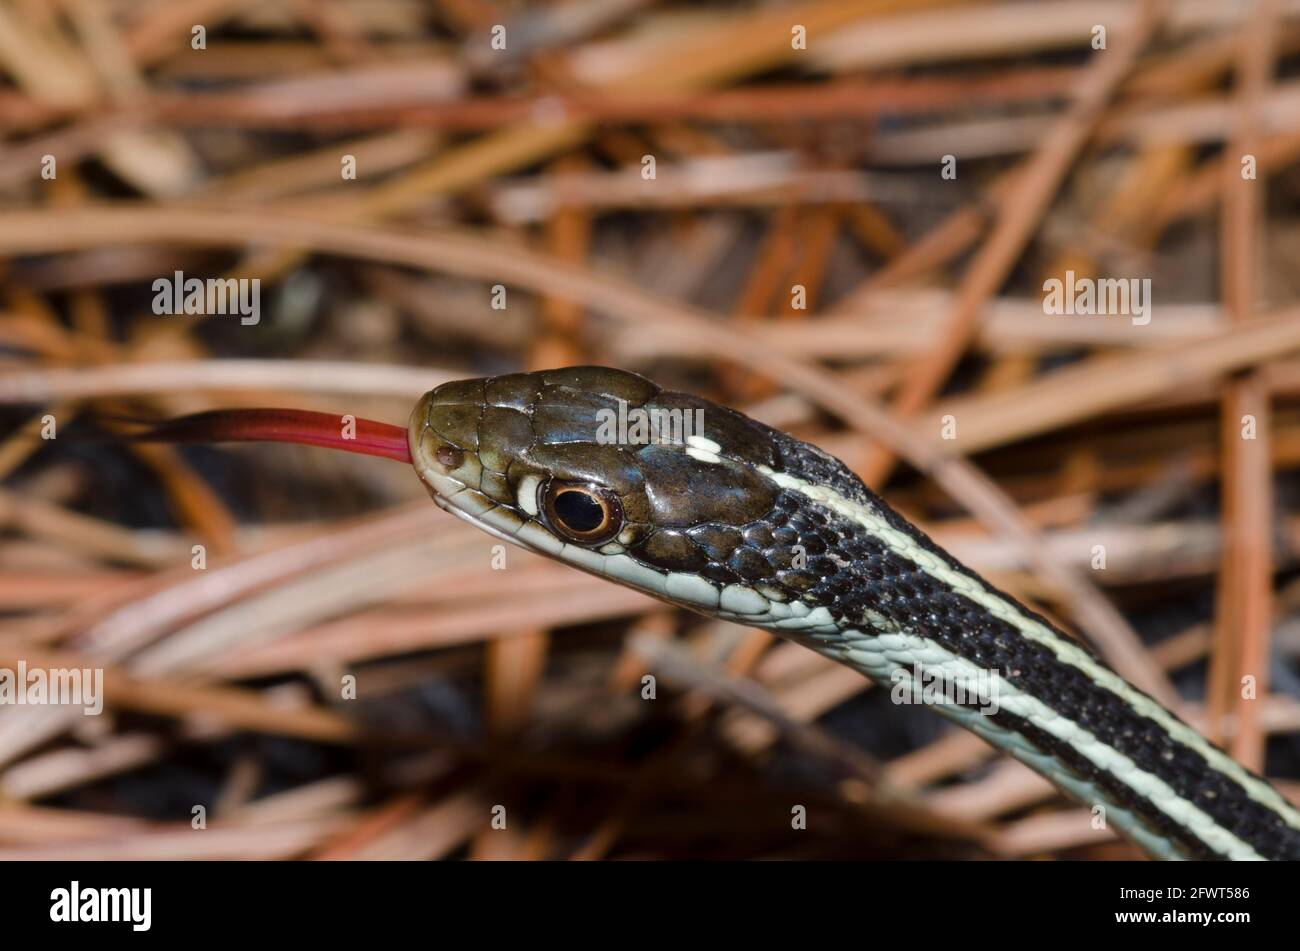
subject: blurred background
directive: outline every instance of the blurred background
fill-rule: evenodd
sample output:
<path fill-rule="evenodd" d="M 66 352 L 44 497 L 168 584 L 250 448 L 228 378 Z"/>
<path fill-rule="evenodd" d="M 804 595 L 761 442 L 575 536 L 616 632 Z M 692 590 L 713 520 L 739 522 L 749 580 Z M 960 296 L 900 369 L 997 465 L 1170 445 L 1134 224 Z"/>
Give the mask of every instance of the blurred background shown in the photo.
<path fill-rule="evenodd" d="M 738 408 L 834 452 L 955 555 L 1055 620 L 1295 798 L 1300 791 L 1300 277 L 1300 1 L 674 2 L 639 0 L 2 0 L 0 37 L 0 665 L 104 671 L 106 710 L 0 705 L 0 857 L 288 859 L 1129 858 L 1137 853 L 1019 764 L 831 662 L 758 631 L 706 620 L 514 549 L 494 561 L 492 540 L 435 509 L 408 467 L 309 447 L 116 445 L 103 420 L 238 406 L 294 406 L 403 424 L 419 394 L 448 379 L 580 363 L 618 365 Z M 258 279 L 258 311 L 240 317 L 160 314 L 156 280 Z M 1119 281 L 1132 294 L 1088 307 L 1079 294 Z"/>

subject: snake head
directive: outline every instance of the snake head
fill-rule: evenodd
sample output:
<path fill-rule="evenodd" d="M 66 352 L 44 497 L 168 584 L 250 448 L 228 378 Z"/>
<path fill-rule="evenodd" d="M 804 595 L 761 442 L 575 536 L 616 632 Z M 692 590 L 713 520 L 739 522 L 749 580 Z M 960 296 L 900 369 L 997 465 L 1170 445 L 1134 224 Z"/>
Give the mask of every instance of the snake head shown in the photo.
<path fill-rule="evenodd" d="M 584 366 L 446 383 L 425 395 L 413 410 L 408 441 L 415 469 L 438 505 L 497 537 L 661 598 L 709 613 L 753 619 L 768 614 L 773 600 L 786 600 L 795 573 L 790 550 L 798 539 L 778 505 L 781 489 L 765 472 L 778 464 L 772 431 L 736 412 L 691 395 L 667 391 L 636 374 L 612 368 Z"/>

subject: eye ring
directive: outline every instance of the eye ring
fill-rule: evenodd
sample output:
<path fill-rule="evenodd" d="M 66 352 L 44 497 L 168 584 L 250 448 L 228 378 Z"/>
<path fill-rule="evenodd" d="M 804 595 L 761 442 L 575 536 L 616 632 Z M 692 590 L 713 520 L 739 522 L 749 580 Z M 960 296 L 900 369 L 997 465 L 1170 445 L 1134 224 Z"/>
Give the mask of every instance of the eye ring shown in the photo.
<path fill-rule="evenodd" d="M 616 536 L 622 527 L 624 518 L 621 505 L 616 494 L 602 485 L 551 479 L 539 488 L 540 507 L 548 526 L 558 535 L 575 544 L 590 546 L 601 544 Z"/>

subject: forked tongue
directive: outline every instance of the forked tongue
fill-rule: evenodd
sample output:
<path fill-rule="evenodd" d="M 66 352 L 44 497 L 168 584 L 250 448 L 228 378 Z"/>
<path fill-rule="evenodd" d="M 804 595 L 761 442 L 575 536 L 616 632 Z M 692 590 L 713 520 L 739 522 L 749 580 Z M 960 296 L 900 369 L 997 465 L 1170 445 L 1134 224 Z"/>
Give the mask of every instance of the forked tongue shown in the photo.
<path fill-rule="evenodd" d="M 263 441 L 312 445 L 411 463 L 406 428 L 376 421 L 303 410 L 275 408 L 252 408 L 209 411 L 148 424 L 143 430 L 124 434 L 123 438 L 138 442 L 205 443 Z"/>

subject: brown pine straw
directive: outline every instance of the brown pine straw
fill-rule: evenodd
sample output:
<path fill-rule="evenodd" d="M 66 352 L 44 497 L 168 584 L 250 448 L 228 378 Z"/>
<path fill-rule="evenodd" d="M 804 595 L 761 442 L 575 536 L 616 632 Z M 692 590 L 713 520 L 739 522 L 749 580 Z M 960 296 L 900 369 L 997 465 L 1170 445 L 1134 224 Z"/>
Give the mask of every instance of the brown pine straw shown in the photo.
<path fill-rule="evenodd" d="M 1167 6 L 1164 0 L 1142 0 L 1131 30 L 1106 55 L 1096 58 L 1076 88 L 1068 110 L 1015 175 L 991 231 L 973 259 L 958 290 L 955 308 L 937 339 L 937 345 L 908 369 L 902 387 L 891 405 L 903 417 L 915 415 L 934 398 L 968 346 L 985 302 L 997 291 L 1020 256 L 1068 170 L 1103 113 L 1106 104 L 1160 26 Z M 858 471 L 869 485 L 883 485 L 893 468 L 894 458 L 886 449 L 877 449 L 869 454 Z"/>
<path fill-rule="evenodd" d="M 1170 675 L 1212 660 L 1208 698 L 1178 711 L 1258 769 L 1267 737 L 1300 731 L 1300 704 L 1264 668 L 1300 657 L 1300 585 L 1271 586 L 1300 563 L 1300 522 L 1266 488 L 1300 462 L 1300 311 L 1287 303 L 1291 222 L 1260 208 L 1266 189 L 1284 198 L 1300 139 L 1290 128 L 1296 88 L 1268 78 L 1300 49 L 1297 0 L 1238 8 L 1201 0 L 1167 5 L 1156 44 L 1151 4 L 1103 3 L 1110 49 L 1088 52 L 1091 33 L 1063 1 L 911 4 L 864 0 L 691 9 L 630 1 L 495 12 L 476 0 L 448 0 L 414 17 L 406 3 L 291 0 L 275 11 L 237 0 L 180 0 L 138 11 L 113 2 L 42 15 L 25 6 L 1 11 L 0 185 L 24 211 L 0 212 L 0 346 L 0 399 L 17 422 L 54 411 L 62 428 L 81 412 L 176 413 L 220 406 L 290 405 L 402 422 L 415 396 L 443 381 L 503 369 L 590 361 L 627 366 L 727 402 L 857 464 L 867 451 L 912 463 L 889 488 L 889 501 L 992 582 L 1087 635 L 1123 673 L 1171 702 Z M 948 731 L 876 763 L 826 715 L 851 700 L 859 710 L 888 699 L 852 672 L 764 632 L 694 619 L 620 587 L 511 549 L 507 583 L 485 563 L 491 540 L 433 509 L 411 473 L 284 447 L 132 455 L 130 464 L 163 490 L 174 528 L 137 530 L 113 522 L 113 472 L 101 501 L 77 450 L 36 440 L 30 427 L 0 441 L 0 601 L 7 605 L 0 659 L 105 668 L 110 716 L 90 719 L 49 708 L 0 710 L 0 857 L 95 857 L 592 859 L 676 854 L 712 843 L 782 857 L 902 854 L 915 839 L 959 855 L 1129 857 L 1135 854 L 1035 775 L 968 734 Z M 270 339 L 206 322 L 122 313 L 117 301 L 162 273 L 218 273 L 238 250 L 250 256 L 231 275 L 270 278 L 311 253 L 327 255 L 273 290 L 276 360 L 238 357 Z M 208 829 L 32 804 L 62 792 L 88 803 L 112 780 L 221 741 L 236 749 L 214 786 Z M 1034 284 L 1064 270 L 1105 276 L 1123 263 L 1194 290 L 1175 302 L 1163 289 L 1155 324 L 1045 319 Z M 480 705 L 485 739 L 374 730 L 368 716 L 390 704 L 451 696 Z M 273 764 L 255 736 L 366 753 L 360 767 L 259 796 Z M 301 482 L 313 487 L 288 521 L 239 523 L 230 512 Z M 814 789 L 753 778 L 794 756 L 840 778 Z M 817 815 L 811 835 L 789 842 L 771 832 L 795 792 Z M 1165 604 L 1171 594 L 1201 592 L 1218 572 L 1217 621 Z M 486 30 L 501 20 L 511 29 L 510 63 L 482 53 Z M 917 186 L 945 151 L 958 152 L 958 182 Z M 485 318 L 482 282 L 508 284 L 511 310 Z M 301 285 L 326 294 L 311 326 L 292 310 Z M 337 484 L 353 518 L 310 521 Z M 145 201 L 101 206 L 105 172 Z M 646 152 L 659 156 L 660 182 L 646 194 L 634 172 Z M 364 704 L 334 703 L 345 673 L 357 673 Z M 636 697 L 649 673 L 671 699 L 649 708 Z M 357 155 L 361 180 L 339 186 L 338 154 Z M 213 457 L 222 476 L 256 470 L 257 487 L 208 480 Z M 1206 483 L 1223 480 L 1222 516 L 1206 514 Z M 1159 637 L 1143 646 L 1110 599 Z M 1241 182 L 1240 152 L 1257 155 L 1261 181 Z M 673 732 L 645 756 L 635 738 L 665 726 Z M 189 26 L 205 23 L 212 48 L 190 51 Z M 809 50 L 790 47 L 791 20 L 809 25 Z M 926 384 L 918 415 L 888 411 Z M 488 828 L 489 808 L 510 803 L 509 829 Z M 812 308 L 789 309 L 790 284 L 805 284 Z M 1235 418 L 1256 415 L 1259 439 L 1243 442 Z M 211 549 L 206 573 L 187 567 L 197 542 Z M 58 180 L 38 179 L 44 154 L 59 155 Z M 960 396 L 939 394 L 961 357 Z M 447 227 L 485 218 L 496 225 L 474 235 Z M 1241 697 L 1241 675 L 1259 677 L 1259 700 Z M 941 416 L 957 418 L 956 439 L 938 439 Z M 1218 265 L 1223 304 L 1203 298 Z M 1104 575 L 1088 564 L 1095 544 L 1108 554 Z M 1249 264 L 1268 268 L 1269 285 L 1253 287 Z M 1205 240 L 1222 199 L 1220 243 Z M 1044 67 L 1056 49 L 1086 55 Z"/>
<path fill-rule="evenodd" d="M 1300 308 L 1290 307 L 1265 315 L 1240 329 L 1227 329 L 1196 342 L 1119 357 L 1098 356 L 1011 390 L 980 396 L 958 397 L 944 402 L 943 411 L 960 419 L 958 451 L 970 453 L 1093 418 L 1126 405 L 1136 405 L 1173 388 L 1204 379 L 1212 379 L 1300 350 Z"/>
<path fill-rule="evenodd" d="M 845 389 L 833 375 L 802 361 L 770 351 L 759 342 L 736 337 L 692 309 L 667 303 L 614 279 L 533 252 L 503 251 L 498 244 L 466 235 L 416 236 L 379 228 L 336 228 L 315 220 L 204 209 L 106 208 L 41 214 L 40 226 L 25 212 L 0 215 L 0 250 L 26 253 L 149 241 L 175 241 L 204 245 L 241 242 L 247 234 L 257 234 L 261 241 L 281 241 L 322 252 L 345 254 L 521 285 L 580 301 L 614 319 L 664 326 L 696 336 L 702 350 L 724 360 L 739 360 L 809 398 L 879 442 L 893 446 L 915 467 L 928 474 L 994 531 L 1014 540 L 1025 553 L 1025 563 L 1036 566 L 1047 581 L 1057 588 L 1074 608 L 1073 616 L 1101 651 L 1127 678 L 1174 707 L 1178 697 L 1145 655 L 1128 622 L 1081 576 L 1057 563 L 1010 501 L 965 461 L 941 455 L 934 442 Z"/>
<path fill-rule="evenodd" d="M 196 686 L 152 678 L 147 680 L 130 677 L 112 667 L 103 667 L 105 703 L 111 707 L 177 716 L 201 715 L 226 726 L 334 743 L 353 742 L 358 734 L 357 726 L 340 715 L 318 708 L 295 710 L 269 704 L 257 694 L 236 688 Z M 0 664 L 13 670 L 21 659 L 30 667 L 77 669 L 94 665 L 81 656 L 25 648 L 21 651 L 0 651 Z"/>
<path fill-rule="evenodd" d="M 1245 682 L 1254 680 L 1261 695 L 1268 691 L 1274 562 L 1271 535 L 1274 511 L 1270 450 L 1271 410 L 1267 388 L 1256 373 L 1225 382 L 1222 413 L 1224 463 L 1221 522 L 1224 541 L 1217 597 L 1217 633 L 1212 654 L 1207 694 L 1212 716 L 1231 715 L 1238 728 L 1228 748 L 1235 757 L 1255 769 L 1262 769 L 1265 737 L 1258 725 L 1258 704 L 1246 699 Z M 1224 307 L 1234 325 L 1249 326 L 1255 319 L 1260 250 L 1259 223 L 1266 185 L 1263 180 L 1247 181 L 1226 162 L 1221 230 Z M 1242 28 L 1237 65 L 1239 107 L 1237 125 L 1226 155 L 1252 155 L 1259 146 L 1262 101 L 1268 91 L 1274 66 L 1274 37 L 1280 9 L 1275 0 L 1263 0 Z M 1256 439 L 1245 441 L 1241 429 L 1247 417 L 1256 421 Z"/>
<path fill-rule="evenodd" d="M 829 32 L 850 22 L 895 12 L 905 7 L 951 5 L 955 0 L 821 0 L 781 9 L 757 11 L 743 16 L 743 23 L 729 22 L 713 29 L 694 32 L 646 62 L 632 59 L 609 84 L 616 88 L 702 88 L 788 61 L 796 54 L 790 41 L 790 23 L 799 23 L 812 32 Z M 484 136 L 448 151 L 347 203 L 342 212 L 345 219 L 364 221 L 404 212 L 417 202 L 435 196 L 458 192 L 492 175 L 540 161 L 584 142 L 593 132 L 593 123 L 565 117 L 553 122 L 530 120 Z M 263 277 L 276 276 L 302 258 L 296 250 L 281 250 L 273 256 L 259 256 L 246 263 L 240 270 Z"/>

